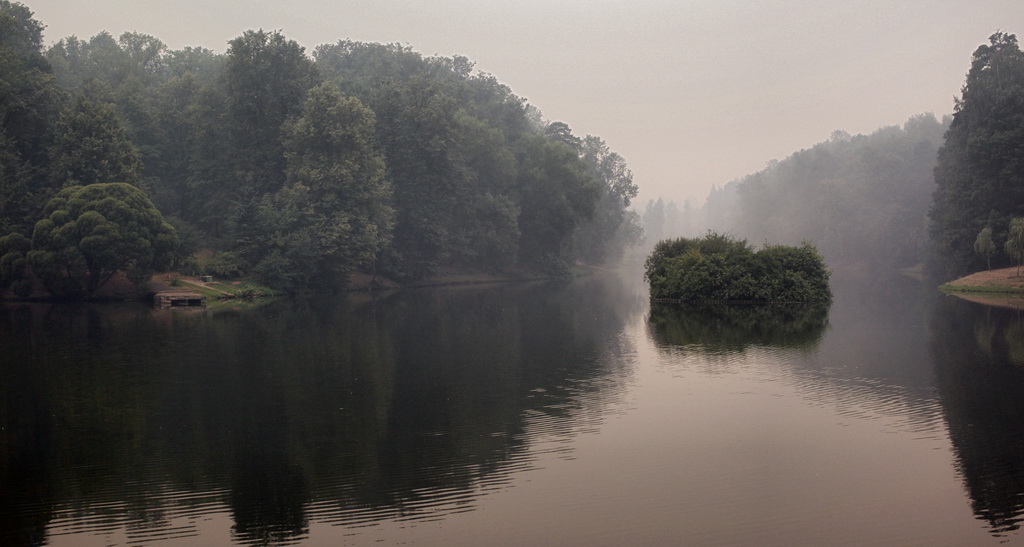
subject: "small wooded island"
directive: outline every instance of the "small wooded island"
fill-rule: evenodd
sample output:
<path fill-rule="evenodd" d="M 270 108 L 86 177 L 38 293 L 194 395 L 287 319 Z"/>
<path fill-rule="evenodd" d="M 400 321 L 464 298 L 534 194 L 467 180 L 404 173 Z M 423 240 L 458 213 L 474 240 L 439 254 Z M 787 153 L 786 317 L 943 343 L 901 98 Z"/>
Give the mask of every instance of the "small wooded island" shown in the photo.
<path fill-rule="evenodd" d="M 814 246 L 806 242 L 799 247 L 766 244 L 762 249 L 754 251 L 745 241 L 709 231 L 704 237 L 670 239 L 659 242 L 645 262 L 645 279 L 650 285 L 650 297 L 655 300 L 689 302 L 729 301 L 764 302 L 813 302 L 830 301 L 829 273 L 820 254 Z"/>

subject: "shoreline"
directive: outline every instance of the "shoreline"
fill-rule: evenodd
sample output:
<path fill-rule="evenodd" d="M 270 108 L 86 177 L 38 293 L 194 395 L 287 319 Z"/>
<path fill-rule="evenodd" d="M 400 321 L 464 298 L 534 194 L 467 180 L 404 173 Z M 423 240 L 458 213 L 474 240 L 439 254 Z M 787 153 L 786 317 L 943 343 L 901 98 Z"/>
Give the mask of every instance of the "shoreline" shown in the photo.
<path fill-rule="evenodd" d="M 1015 309 L 1024 309 L 1024 270 L 1018 276 L 1018 267 L 1013 267 L 977 272 L 942 285 L 937 288 L 945 294 L 983 305 Z"/>
<path fill-rule="evenodd" d="M 132 283 L 119 274 L 113 278 L 92 297 L 83 299 L 53 297 L 40 290 L 25 298 L 18 298 L 8 292 L 0 291 L 0 303 L 44 303 L 67 302 L 101 303 L 108 302 L 137 302 L 158 301 L 161 295 L 189 292 L 203 296 L 210 302 L 263 298 L 276 298 L 286 295 L 248 280 L 220 280 L 202 281 L 199 276 L 182 275 L 176 272 L 161 272 L 151 276 L 147 284 L 141 285 Z M 404 289 L 466 286 L 511 283 L 525 283 L 552 280 L 556 277 L 516 272 L 498 274 L 465 272 L 446 272 L 426 278 L 401 283 L 385 277 L 359 273 L 352 274 L 347 285 L 338 292 L 347 293 L 384 292 Z M 575 278 L 592 272 L 576 272 Z"/>

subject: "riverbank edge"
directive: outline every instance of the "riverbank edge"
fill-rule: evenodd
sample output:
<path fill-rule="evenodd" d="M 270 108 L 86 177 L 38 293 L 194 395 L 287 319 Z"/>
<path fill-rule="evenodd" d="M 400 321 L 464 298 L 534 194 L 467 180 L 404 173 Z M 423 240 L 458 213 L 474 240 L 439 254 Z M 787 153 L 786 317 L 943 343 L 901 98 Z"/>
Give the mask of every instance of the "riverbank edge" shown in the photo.
<path fill-rule="evenodd" d="M 1017 266 L 993 270 L 988 270 L 974 273 L 949 282 L 939 286 L 939 290 L 945 293 L 978 293 L 1024 295 L 1024 275 L 1020 275 L 1020 270 Z"/>
<path fill-rule="evenodd" d="M 938 290 L 947 295 L 979 304 L 996 307 L 1016 309 L 1024 309 L 1024 276 L 1019 275 L 1017 266 L 995 270 L 987 270 L 969 275 L 939 286 Z"/>
<path fill-rule="evenodd" d="M 87 302 L 107 302 L 154 301 L 160 293 L 191 291 L 205 297 L 210 301 L 228 301 L 242 299 L 282 297 L 286 294 L 245 279 L 204 281 L 198 276 L 189 276 L 174 272 L 161 272 L 153 275 L 144 285 L 135 285 L 119 274 L 91 298 L 75 300 Z M 549 281 L 556 280 L 557 276 L 529 272 L 485 273 L 461 271 L 451 271 L 422 279 L 400 282 L 385 277 L 359 273 L 353 274 L 342 292 L 354 293 L 363 292 L 376 292 L 418 288 L 464 286 Z M 29 297 L 20 298 L 7 291 L 0 291 L 0 302 L 20 303 L 25 302 L 41 303 L 68 301 L 50 296 L 38 287 Z M 590 267 L 573 268 L 572 277 L 582 277 L 593 273 Z"/>

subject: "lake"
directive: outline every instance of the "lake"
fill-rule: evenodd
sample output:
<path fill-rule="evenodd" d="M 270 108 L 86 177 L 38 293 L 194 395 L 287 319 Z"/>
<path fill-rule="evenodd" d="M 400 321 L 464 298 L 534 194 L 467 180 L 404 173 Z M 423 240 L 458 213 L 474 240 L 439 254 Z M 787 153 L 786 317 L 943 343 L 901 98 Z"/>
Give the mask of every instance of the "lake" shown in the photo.
<path fill-rule="evenodd" d="M 603 275 L 571 282 L 452 287 L 164 310 L 140 304 L 72 305 L 0 304 L 0 543 L 15 545 L 396 545 L 831 545 L 854 544 L 945 545 L 1024 544 L 1024 314 L 943 296 L 911 279 L 832 280 L 837 299 L 829 306 L 671 306 L 650 304 L 637 276 Z"/>

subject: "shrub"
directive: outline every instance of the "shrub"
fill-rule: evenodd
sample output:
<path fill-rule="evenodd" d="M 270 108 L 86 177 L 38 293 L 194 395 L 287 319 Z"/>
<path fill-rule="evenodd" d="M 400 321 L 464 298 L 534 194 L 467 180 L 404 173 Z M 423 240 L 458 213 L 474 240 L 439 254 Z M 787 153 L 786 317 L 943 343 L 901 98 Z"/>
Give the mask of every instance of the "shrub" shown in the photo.
<path fill-rule="evenodd" d="M 686 301 L 755 301 L 800 302 L 832 300 L 828 282 L 829 274 L 819 253 L 810 243 L 804 243 L 801 247 L 767 246 L 755 253 L 745 242 L 709 231 L 704 237 L 695 239 L 681 238 L 659 242 L 645 262 L 645 278 L 650 285 L 650 297 L 658 299 L 676 299 Z"/>
<path fill-rule="evenodd" d="M 227 251 L 217 253 L 207 267 L 207 270 L 210 274 L 221 278 L 230 279 L 236 278 L 244 274 L 248 265 L 239 253 Z"/>

